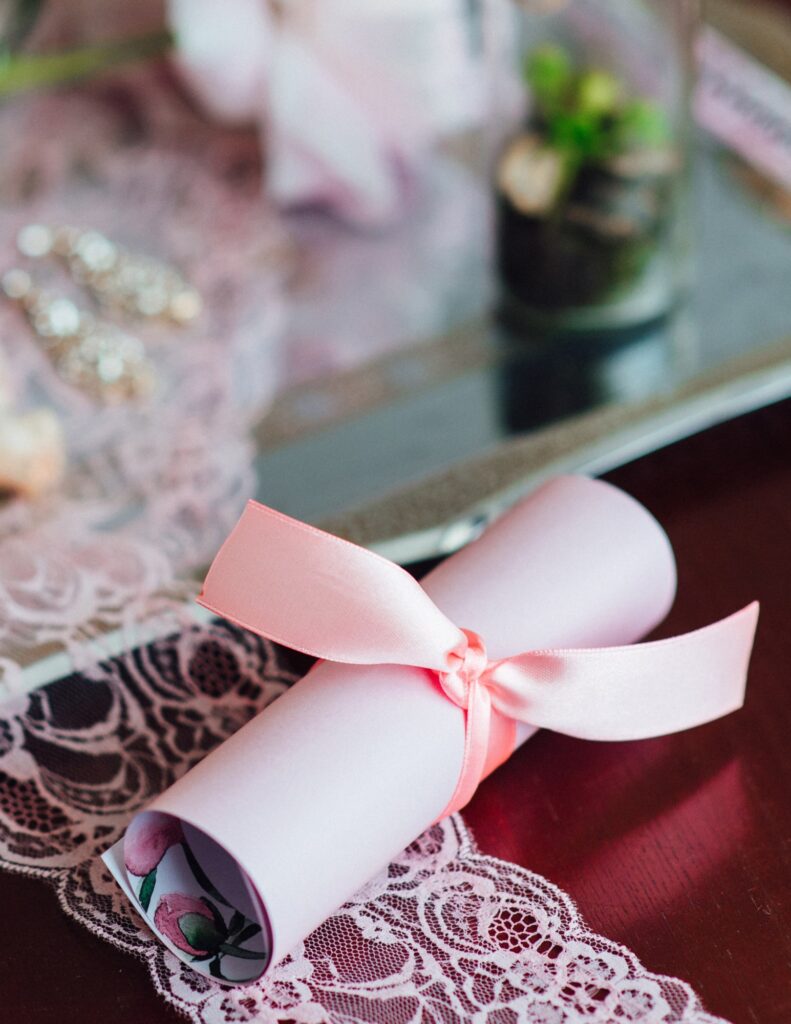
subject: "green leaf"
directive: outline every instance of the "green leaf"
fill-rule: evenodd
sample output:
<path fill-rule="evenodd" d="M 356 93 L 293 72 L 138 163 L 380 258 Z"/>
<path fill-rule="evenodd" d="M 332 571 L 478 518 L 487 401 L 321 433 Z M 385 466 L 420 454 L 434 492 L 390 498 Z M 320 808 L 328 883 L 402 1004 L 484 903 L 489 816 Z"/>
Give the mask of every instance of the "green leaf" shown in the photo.
<path fill-rule="evenodd" d="M 526 55 L 523 71 L 525 80 L 534 93 L 536 101 L 545 113 L 549 113 L 561 103 L 573 80 L 573 68 L 571 58 L 567 51 L 557 45 L 548 43 L 538 47 Z"/>
<path fill-rule="evenodd" d="M 187 912 L 178 919 L 179 929 L 187 942 L 194 950 L 216 951 L 225 938 L 225 930 L 219 930 L 213 921 L 200 913 L 194 912 Z"/>
<path fill-rule="evenodd" d="M 237 932 L 242 929 L 247 919 L 239 910 L 235 909 L 228 926 L 228 932 L 229 936 L 233 936 Z"/>
<path fill-rule="evenodd" d="M 217 907 L 206 897 L 203 896 L 199 898 L 203 904 L 209 909 L 213 917 L 216 928 L 227 934 L 228 929 L 226 927 L 224 919 Z"/>
<path fill-rule="evenodd" d="M 211 975 L 219 979 L 223 980 L 227 980 L 221 971 L 219 958 L 215 956 L 215 959 L 210 963 L 209 968 Z"/>
<path fill-rule="evenodd" d="M 93 76 L 109 68 L 120 64 L 149 58 L 163 54 L 172 45 L 172 36 L 167 32 L 162 31 L 138 37 L 56 53 L 32 54 L 24 53 L 6 60 L 0 67 L 0 97 L 36 88 L 52 86 Z"/>
<path fill-rule="evenodd" d="M 600 144 L 602 135 L 598 118 L 587 114 L 575 112 L 560 114 L 553 118 L 550 124 L 550 135 L 552 144 L 558 148 L 576 156 L 583 160 L 596 152 Z"/>
<path fill-rule="evenodd" d="M 240 948 L 232 944 L 222 943 L 218 949 L 224 954 L 244 959 L 258 960 L 267 959 L 268 955 L 265 951 L 259 952 Z"/>
<path fill-rule="evenodd" d="M 149 907 L 156 883 L 157 868 L 156 867 L 145 876 L 141 885 L 138 895 L 138 900 L 143 910 L 147 912 Z"/>
<path fill-rule="evenodd" d="M 185 842 L 182 847 L 185 857 L 194 876 L 200 887 L 214 899 L 226 906 L 232 906 L 222 895 L 217 889 L 205 873 L 196 858 L 188 844 Z"/>
<path fill-rule="evenodd" d="M 247 925 L 235 938 L 235 943 L 240 944 L 246 941 L 254 935 L 260 932 L 261 928 L 258 924 L 252 923 Z"/>
<path fill-rule="evenodd" d="M 621 82 L 611 73 L 600 70 L 592 69 L 579 76 L 576 87 L 575 105 L 578 113 L 586 115 L 600 116 L 613 113 L 620 102 L 623 90 Z"/>

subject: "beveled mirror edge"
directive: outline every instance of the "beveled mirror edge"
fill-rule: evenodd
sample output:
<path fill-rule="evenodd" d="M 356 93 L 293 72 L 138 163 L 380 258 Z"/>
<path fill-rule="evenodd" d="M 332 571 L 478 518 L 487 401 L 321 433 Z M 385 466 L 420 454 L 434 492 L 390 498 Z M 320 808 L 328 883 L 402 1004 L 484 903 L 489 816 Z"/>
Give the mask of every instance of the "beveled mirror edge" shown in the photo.
<path fill-rule="evenodd" d="M 322 520 L 318 525 L 379 552 L 396 561 L 408 563 L 448 554 L 470 540 L 485 526 L 548 476 L 564 472 L 603 473 L 718 423 L 791 396 L 791 338 L 727 362 L 687 382 L 674 391 L 640 403 L 606 406 L 518 438 L 507 440 L 484 453 L 339 516 Z"/>

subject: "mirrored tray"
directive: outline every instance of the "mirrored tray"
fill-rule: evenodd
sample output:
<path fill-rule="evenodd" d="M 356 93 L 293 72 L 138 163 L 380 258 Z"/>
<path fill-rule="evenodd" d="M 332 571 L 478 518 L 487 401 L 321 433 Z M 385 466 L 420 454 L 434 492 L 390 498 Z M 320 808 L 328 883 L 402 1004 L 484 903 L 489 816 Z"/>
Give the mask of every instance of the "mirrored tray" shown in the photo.
<path fill-rule="evenodd" d="M 282 394 L 256 431 L 258 498 L 290 514 L 313 521 L 404 562 L 442 555 L 468 540 L 492 517 L 547 475 L 561 471 L 602 472 L 713 423 L 791 394 L 791 333 L 791 224 L 752 190 L 741 167 L 703 136 L 699 141 L 692 186 L 697 244 L 696 272 L 690 295 L 667 321 L 626 333 L 543 339 L 507 330 L 489 310 L 488 290 L 473 276 L 486 270 L 471 263 L 469 294 L 482 296 L 479 306 L 456 321 L 449 303 L 447 330 L 411 343 L 360 369 L 298 386 Z"/>

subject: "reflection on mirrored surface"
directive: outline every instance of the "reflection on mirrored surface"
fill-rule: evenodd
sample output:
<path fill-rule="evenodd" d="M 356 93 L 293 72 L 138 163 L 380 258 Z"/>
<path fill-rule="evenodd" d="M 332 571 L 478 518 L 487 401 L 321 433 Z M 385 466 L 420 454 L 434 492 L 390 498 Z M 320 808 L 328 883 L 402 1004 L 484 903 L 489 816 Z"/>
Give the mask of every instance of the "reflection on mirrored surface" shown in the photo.
<path fill-rule="evenodd" d="M 418 335 L 370 364 L 323 381 L 307 382 L 283 396 L 257 430 L 258 497 L 292 514 L 317 521 L 337 516 L 490 451 L 510 438 L 531 434 L 603 407 L 639 410 L 641 404 L 664 396 L 670 409 L 691 385 L 745 357 L 791 334 L 791 296 L 787 284 L 791 258 L 791 227 L 744 188 L 728 160 L 711 144 L 700 142 L 694 177 L 694 226 L 698 242 L 694 281 L 687 298 L 665 316 L 631 330 L 574 335 L 544 334 L 516 327 L 493 306 L 484 261 L 453 256 L 458 290 L 467 274 L 466 304 L 453 301 L 454 289 L 441 289 L 442 302 L 432 308 L 432 320 L 444 322 L 444 330 Z M 357 275 L 357 303 L 326 309 L 334 330 L 345 315 L 352 328 L 382 287 L 374 258 L 367 274 Z M 364 241 L 353 239 L 358 270 L 364 266 Z M 731 394 L 718 392 L 711 399 L 708 415 Z M 635 427 L 632 457 L 640 451 L 639 428 Z M 409 304 L 409 277 L 404 279 L 403 302 Z M 315 328 L 321 316 L 315 307 L 311 312 Z M 747 368 L 733 368 L 737 379 Z"/>

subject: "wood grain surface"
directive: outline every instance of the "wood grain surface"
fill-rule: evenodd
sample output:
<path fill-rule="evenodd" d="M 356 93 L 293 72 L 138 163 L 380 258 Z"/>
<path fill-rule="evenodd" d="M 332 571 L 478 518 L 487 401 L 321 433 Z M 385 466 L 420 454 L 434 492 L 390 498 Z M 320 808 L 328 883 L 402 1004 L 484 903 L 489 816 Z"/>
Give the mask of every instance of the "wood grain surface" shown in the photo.
<path fill-rule="evenodd" d="M 669 738 L 622 744 L 593 744 L 543 732 L 483 785 L 465 814 L 483 850 L 540 872 L 572 895 L 590 926 L 633 949 L 650 969 L 684 978 L 700 993 L 708 1009 L 737 1024 L 787 1024 L 791 1019 L 791 603 L 791 402 L 785 402 L 710 430 L 617 470 L 607 477 L 646 504 L 666 526 L 679 561 L 679 594 L 674 610 L 657 636 L 693 629 L 758 597 L 762 608 L 746 708 L 724 720 Z M 40 881 L 0 873 L 0 1020 L 22 1024 L 165 1024 L 183 1019 L 158 999 L 142 965 L 96 938 L 64 916 L 51 889 Z"/>

